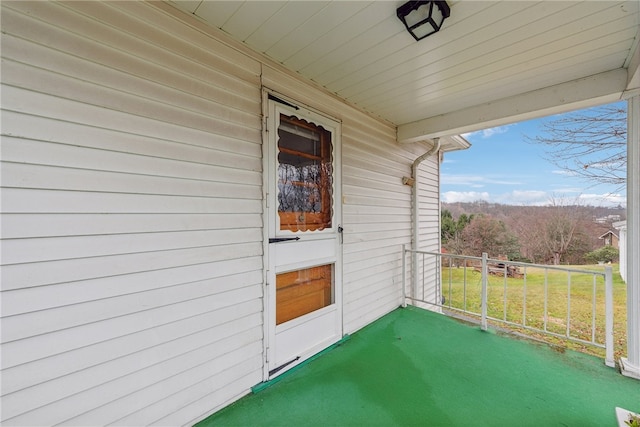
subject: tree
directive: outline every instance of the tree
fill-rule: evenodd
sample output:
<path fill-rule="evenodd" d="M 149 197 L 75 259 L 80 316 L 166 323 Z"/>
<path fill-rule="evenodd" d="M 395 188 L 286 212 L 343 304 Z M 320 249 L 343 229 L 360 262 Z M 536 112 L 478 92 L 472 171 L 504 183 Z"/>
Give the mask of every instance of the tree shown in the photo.
<path fill-rule="evenodd" d="M 626 154 L 627 114 L 625 101 L 565 114 L 544 123 L 540 134 L 534 137 L 525 137 L 530 142 L 542 144 L 548 147 L 547 159 L 565 172 L 582 177 L 595 184 L 613 184 L 623 187 L 626 180 Z"/>
<path fill-rule="evenodd" d="M 585 259 L 590 262 L 612 262 L 616 260 L 619 256 L 619 250 L 611 246 L 604 246 L 585 255 Z"/>
<path fill-rule="evenodd" d="M 462 233 L 465 254 L 475 256 L 480 256 L 484 251 L 493 257 L 500 255 L 506 255 L 511 259 L 518 254 L 518 247 L 517 240 L 513 234 L 509 233 L 504 223 L 487 215 L 476 215 L 464 229 Z"/>
<path fill-rule="evenodd" d="M 441 213 L 441 235 L 443 246 L 452 253 L 457 254 L 462 254 L 464 250 L 464 243 L 462 237 L 462 232 L 467 225 L 469 224 L 473 217 L 473 214 L 469 216 L 463 213 L 459 217 L 457 222 L 453 217 L 450 211 L 445 209 Z"/>
<path fill-rule="evenodd" d="M 553 265 L 559 265 L 565 255 L 571 252 L 578 242 L 582 242 L 583 229 L 585 221 L 589 219 L 585 217 L 585 212 L 579 204 L 569 205 L 565 205 L 561 202 L 552 198 L 550 206 L 544 208 L 545 212 L 541 219 L 542 227 L 542 233 L 541 237 L 543 242 L 553 259 Z"/>

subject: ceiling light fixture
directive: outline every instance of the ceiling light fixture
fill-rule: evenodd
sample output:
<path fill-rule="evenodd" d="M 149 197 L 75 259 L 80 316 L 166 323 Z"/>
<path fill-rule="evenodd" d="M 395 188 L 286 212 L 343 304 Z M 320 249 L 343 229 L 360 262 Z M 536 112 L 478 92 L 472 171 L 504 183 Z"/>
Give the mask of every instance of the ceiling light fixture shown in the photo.
<path fill-rule="evenodd" d="M 450 9 L 446 1 L 410 1 L 397 8 L 397 16 L 404 24 L 408 32 L 418 41 L 426 37 L 439 31 L 444 20 L 450 16 Z"/>

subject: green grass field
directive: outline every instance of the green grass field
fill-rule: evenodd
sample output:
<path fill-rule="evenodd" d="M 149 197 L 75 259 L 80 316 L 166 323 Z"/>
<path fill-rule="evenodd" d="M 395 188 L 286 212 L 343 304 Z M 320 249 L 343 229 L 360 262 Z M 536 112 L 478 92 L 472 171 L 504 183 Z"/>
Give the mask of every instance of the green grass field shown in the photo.
<path fill-rule="evenodd" d="M 571 337 L 590 341 L 592 336 L 592 324 L 594 300 L 594 281 L 591 274 L 570 273 L 570 307 L 568 299 L 568 287 L 569 275 L 565 272 L 535 267 L 527 267 L 525 278 L 505 278 L 501 276 L 489 275 L 487 312 L 489 317 L 527 325 L 539 329 L 545 329 L 556 334 L 567 334 L 567 313 L 570 312 L 568 329 Z M 446 300 L 445 305 L 475 313 L 480 313 L 481 274 L 471 267 L 450 267 L 442 266 L 442 293 Z M 618 264 L 613 264 L 614 347 L 615 360 L 626 354 L 626 286 L 619 275 Z M 604 350 L 594 346 L 571 342 L 545 334 L 541 334 L 520 328 L 490 321 L 497 326 L 504 327 L 562 347 L 575 349 L 599 356 L 604 357 Z M 604 278 L 597 277 L 595 285 L 595 342 L 604 343 L 605 325 Z M 588 265 L 586 266 L 562 266 L 579 270 L 604 272 L 604 265 Z M 547 304 L 545 317 L 545 270 L 547 270 L 546 279 Z M 520 272 L 525 272 L 521 266 Z"/>

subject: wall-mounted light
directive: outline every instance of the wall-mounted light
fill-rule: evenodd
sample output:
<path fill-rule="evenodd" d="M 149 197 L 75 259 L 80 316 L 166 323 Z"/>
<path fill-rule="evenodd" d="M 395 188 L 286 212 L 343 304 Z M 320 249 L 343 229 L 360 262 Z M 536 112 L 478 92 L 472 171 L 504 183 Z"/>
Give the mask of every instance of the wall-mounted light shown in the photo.
<path fill-rule="evenodd" d="M 444 19 L 450 16 L 450 9 L 446 1 L 410 1 L 397 8 L 397 17 L 402 21 L 409 32 L 417 41 L 422 39 L 440 30 Z"/>

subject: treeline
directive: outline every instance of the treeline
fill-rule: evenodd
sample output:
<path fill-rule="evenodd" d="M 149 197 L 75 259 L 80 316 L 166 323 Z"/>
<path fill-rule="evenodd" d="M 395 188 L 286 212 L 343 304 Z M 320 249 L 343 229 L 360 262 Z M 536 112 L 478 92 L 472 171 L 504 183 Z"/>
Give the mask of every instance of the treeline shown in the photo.
<path fill-rule="evenodd" d="M 599 260 L 600 252 L 606 252 L 605 262 L 618 255 L 608 250 L 602 251 L 604 243 L 600 236 L 613 229 L 611 223 L 615 220 L 624 219 L 626 211 L 622 208 L 609 208 L 552 203 L 547 206 L 520 206 L 496 204 L 481 201 L 472 203 L 443 203 L 441 213 L 441 235 L 443 248 L 450 253 L 475 256 L 480 256 L 484 251 L 491 257 L 506 256 L 509 260 L 545 264 L 584 264 Z"/>

